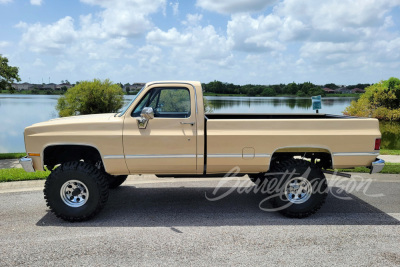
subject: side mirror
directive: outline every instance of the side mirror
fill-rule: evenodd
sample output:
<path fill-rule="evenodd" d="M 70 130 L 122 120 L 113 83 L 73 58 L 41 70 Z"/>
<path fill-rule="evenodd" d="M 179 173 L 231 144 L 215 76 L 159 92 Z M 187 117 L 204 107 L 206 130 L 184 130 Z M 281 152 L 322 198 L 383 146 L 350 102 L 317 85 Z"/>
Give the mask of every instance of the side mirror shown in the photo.
<path fill-rule="evenodd" d="M 147 125 L 149 120 L 154 118 L 154 112 L 152 108 L 153 107 L 147 107 L 143 108 L 140 115 L 142 116 L 138 119 L 137 118 L 138 124 L 139 129 L 146 129 Z"/>
<path fill-rule="evenodd" d="M 153 119 L 154 117 L 154 112 L 152 107 L 144 107 L 140 114 L 141 116 L 142 117 L 148 120 Z"/>

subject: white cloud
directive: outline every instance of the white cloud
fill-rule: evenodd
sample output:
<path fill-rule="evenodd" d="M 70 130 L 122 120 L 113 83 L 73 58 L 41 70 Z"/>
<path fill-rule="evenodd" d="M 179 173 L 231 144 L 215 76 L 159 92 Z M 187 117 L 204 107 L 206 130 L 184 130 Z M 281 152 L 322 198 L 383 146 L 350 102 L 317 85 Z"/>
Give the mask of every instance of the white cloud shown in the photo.
<path fill-rule="evenodd" d="M 230 21 L 228 22 L 227 31 L 228 38 L 232 41 L 234 49 L 242 51 L 253 52 L 265 52 L 285 49 L 285 45 L 279 42 L 278 35 L 282 22 L 280 18 L 274 15 L 260 16 L 255 19 L 247 14 L 241 14 L 239 15 L 233 15 Z"/>
<path fill-rule="evenodd" d="M 158 28 L 147 34 L 146 39 L 148 42 L 166 46 L 182 46 L 187 45 L 190 43 L 192 36 L 190 33 L 186 34 L 182 34 L 178 32 L 176 28 L 169 29 L 166 33 Z"/>
<path fill-rule="evenodd" d="M 150 64 L 154 64 L 158 62 L 159 62 L 162 57 L 162 51 L 159 47 L 151 45 L 146 45 L 146 46 L 139 48 L 133 57 L 134 58 L 138 59 L 139 65 L 143 67 L 144 66 L 150 66 Z"/>
<path fill-rule="evenodd" d="M 25 31 L 22 36 L 21 43 L 32 51 L 37 52 L 60 53 L 70 44 L 77 38 L 77 34 L 74 28 L 74 20 L 68 16 L 61 19 L 53 24 L 47 25 L 43 25 L 40 23 L 29 25 L 25 23 L 20 23 L 15 26 L 17 27 L 25 29 Z"/>
<path fill-rule="evenodd" d="M 195 64 L 197 62 L 212 62 L 225 65 L 231 57 L 230 44 L 226 37 L 218 35 L 213 26 L 209 25 L 205 27 L 195 26 L 197 27 L 189 27 L 183 32 L 179 32 L 175 27 L 165 32 L 159 29 L 154 30 L 148 33 L 146 40 L 150 43 L 156 45 L 161 45 L 172 49 L 172 58 L 178 62 L 182 62 L 184 61 L 191 64 Z"/>
<path fill-rule="evenodd" d="M 40 6 L 42 4 L 43 0 L 30 0 L 31 5 L 36 5 Z"/>
<path fill-rule="evenodd" d="M 238 13 L 247 12 L 258 12 L 273 4 L 277 2 L 277 0 L 197 0 L 196 5 L 200 7 L 209 11 L 216 12 L 224 14 Z"/>
<path fill-rule="evenodd" d="M 203 18 L 203 15 L 201 14 L 187 14 L 186 16 L 186 20 L 181 22 L 184 25 L 190 26 L 194 26 L 198 25 Z"/>
<path fill-rule="evenodd" d="M 32 72 L 47 71 L 52 78 L 64 72 L 69 75 L 57 79 L 108 78 L 123 82 L 143 81 L 163 79 L 199 79 L 206 82 L 215 79 L 231 82 L 246 83 L 302 82 L 308 80 L 315 82 L 331 77 L 327 82 L 343 82 L 345 78 L 350 80 L 366 70 L 378 77 L 391 71 L 397 73 L 400 66 L 400 32 L 398 26 L 398 8 L 392 8 L 395 4 L 400 5 L 399 0 L 306 0 L 302 1 L 282 0 L 272 8 L 262 12 L 275 1 L 198 0 L 196 4 L 202 12 L 185 14 L 190 9 L 177 0 L 81 0 L 81 2 L 94 6 L 92 12 L 87 14 L 74 14 L 49 24 L 21 22 L 14 26 L 22 31 L 20 50 L 15 51 L 12 58 L 21 68 L 21 75 L 29 71 L 29 77 L 33 77 Z M 11 39 L 1 39 L 0 48 L 10 47 L 15 41 Z M 224 14 L 233 14 L 229 16 L 211 15 L 203 9 Z M 366 76 L 370 82 L 375 80 Z"/>
<path fill-rule="evenodd" d="M 385 16 L 392 7 L 400 4 L 398 0 L 344 0 L 340 1 L 334 0 L 327 0 L 323 1 L 315 0 L 302 1 L 290 0 L 285 0 L 274 9 L 274 13 L 282 18 L 284 22 L 281 37 L 285 40 L 310 40 L 319 42 L 323 41 L 342 42 L 351 42 L 362 38 L 367 34 L 366 29 L 381 27 L 387 20 Z"/>
<path fill-rule="evenodd" d="M 0 0 L 0 4 L 5 4 L 13 2 L 13 0 Z"/>
<path fill-rule="evenodd" d="M 100 28 L 108 34 L 115 36 L 127 36 L 138 35 L 151 28 L 152 24 L 149 15 L 165 9 L 166 0 L 154 0 L 150 1 L 146 0 L 80 0 L 83 2 L 89 4 L 101 6 L 104 10 L 98 14 L 102 20 L 98 22 L 101 26 Z"/>

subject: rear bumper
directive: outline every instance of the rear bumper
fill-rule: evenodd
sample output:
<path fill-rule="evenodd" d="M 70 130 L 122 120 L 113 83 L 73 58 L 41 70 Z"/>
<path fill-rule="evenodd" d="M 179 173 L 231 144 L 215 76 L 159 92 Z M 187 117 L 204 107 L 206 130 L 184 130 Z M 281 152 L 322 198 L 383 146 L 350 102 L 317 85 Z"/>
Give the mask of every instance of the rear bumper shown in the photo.
<path fill-rule="evenodd" d="M 27 172 L 35 172 L 35 169 L 33 167 L 32 159 L 27 157 L 24 157 L 19 159 L 19 163 L 22 165 L 23 169 Z"/>
<path fill-rule="evenodd" d="M 370 174 L 377 173 L 379 173 L 383 169 L 385 165 L 385 161 L 381 159 L 377 158 L 376 159 L 372 164 L 370 168 L 371 169 Z"/>

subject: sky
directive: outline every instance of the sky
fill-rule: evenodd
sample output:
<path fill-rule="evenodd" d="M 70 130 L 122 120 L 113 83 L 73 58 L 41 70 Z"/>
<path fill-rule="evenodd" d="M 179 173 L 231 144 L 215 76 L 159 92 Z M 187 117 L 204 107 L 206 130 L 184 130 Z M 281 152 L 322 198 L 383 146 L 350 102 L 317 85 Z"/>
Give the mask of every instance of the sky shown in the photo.
<path fill-rule="evenodd" d="M 198 80 L 205 83 L 215 80 L 238 84 L 272 84 L 309 81 L 316 84 L 334 83 L 341 85 L 378 82 L 393 77 L 400 77 L 400 0 L 195 0 L 191 1 L 139 0 L 0 0 L 0 54 L 7 57 L 10 65 L 19 67 L 19 72 L 22 82 L 41 83 L 60 83 L 63 79 L 73 83 L 77 81 L 109 78 L 114 82 L 129 83 L 159 80 Z"/>

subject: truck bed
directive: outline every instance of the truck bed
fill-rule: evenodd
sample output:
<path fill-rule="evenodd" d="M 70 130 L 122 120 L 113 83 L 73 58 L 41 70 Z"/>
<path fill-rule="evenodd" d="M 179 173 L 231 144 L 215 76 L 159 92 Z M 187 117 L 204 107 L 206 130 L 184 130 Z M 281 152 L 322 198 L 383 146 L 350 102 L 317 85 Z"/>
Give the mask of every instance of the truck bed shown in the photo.
<path fill-rule="evenodd" d="M 375 139 L 380 137 L 378 120 L 369 118 L 363 118 L 326 114 L 205 114 L 207 173 L 226 173 L 237 165 L 242 173 L 267 172 L 272 156 L 278 152 L 294 152 L 298 151 L 323 152 L 332 156 L 332 164 L 334 168 L 345 168 L 359 166 L 368 166 L 379 156 L 379 151 L 374 151 Z M 264 165 L 264 169 L 259 168 Z"/>

